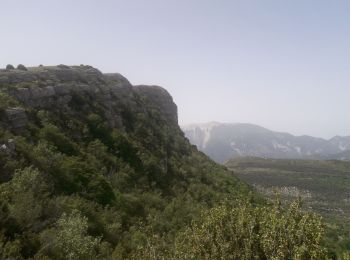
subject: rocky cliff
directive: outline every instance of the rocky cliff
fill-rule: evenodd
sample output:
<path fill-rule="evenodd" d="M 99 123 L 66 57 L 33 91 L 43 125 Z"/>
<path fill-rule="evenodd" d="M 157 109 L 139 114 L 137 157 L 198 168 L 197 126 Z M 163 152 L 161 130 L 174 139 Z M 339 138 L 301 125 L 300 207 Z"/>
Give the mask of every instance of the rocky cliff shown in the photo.
<path fill-rule="evenodd" d="M 132 86 L 129 81 L 119 74 L 104 74 L 91 66 L 62 66 L 27 68 L 20 65 L 17 70 L 8 65 L 8 70 L 0 70 L 0 259 L 67 259 L 67 254 L 74 255 L 73 259 L 146 259 L 138 255 L 147 238 L 159 236 L 167 250 L 171 248 L 177 233 L 202 215 L 202 210 L 211 208 L 222 200 L 233 201 L 239 197 L 251 197 L 251 190 L 222 166 L 217 165 L 188 142 L 177 123 L 177 108 L 168 92 L 159 86 Z M 82 238 L 70 248 L 66 248 L 66 236 Z M 71 231 L 71 225 L 60 225 L 68 219 L 73 221 Z M 73 229 L 78 232 L 71 234 Z"/>
<path fill-rule="evenodd" d="M 154 109 L 158 110 L 170 123 L 177 124 L 177 108 L 168 92 L 163 88 L 156 86 L 132 86 L 128 80 L 118 73 L 108 74 L 103 74 L 99 70 L 89 66 L 74 66 L 58 65 L 60 66 L 46 67 L 43 66 L 31 68 L 24 70 L 13 69 L 7 70 L 0 70 L 0 91 L 13 97 L 20 102 L 20 106 L 6 108 L 6 117 L 14 130 L 18 131 L 25 126 L 26 118 L 26 112 L 29 108 L 42 109 L 57 109 L 66 112 L 71 112 L 71 107 L 84 100 L 85 101 L 89 100 L 101 104 L 105 118 L 111 127 L 124 128 L 121 113 L 122 108 L 142 109 L 135 101 L 135 96 L 141 95 L 151 103 Z M 86 102 L 83 106 L 89 106 Z"/>

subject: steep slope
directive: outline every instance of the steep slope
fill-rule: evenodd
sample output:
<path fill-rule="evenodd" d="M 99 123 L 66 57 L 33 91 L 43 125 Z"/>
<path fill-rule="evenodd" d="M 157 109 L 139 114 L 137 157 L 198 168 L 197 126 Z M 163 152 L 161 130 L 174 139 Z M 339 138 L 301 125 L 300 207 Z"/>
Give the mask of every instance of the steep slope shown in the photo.
<path fill-rule="evenodd" d="M 347 149 L 348 142 L 343 138 L 334 138 L 329 141 L 321 138 L 317 138 L 309 136 L 294 136 L 287 133 L 275 132 L 256 125 L 235 123 L 237 124 L 217 123 L 213 123 L 189 125 L 187 126 L 182 126 L 183 131 L 192 144 L 196 145 L 199 149 L 216 161 L 222 163 L 234 157 L 247 156 L 251 156 L 271 158 L 318 159 L 325 157 L 328 158 Z"/>
<path fill-rule="evenodd" d="M 38 67 L 19 70 L 0 70 L 0 259 L 26 259 L 31 257 L 61 259 L 86 259 L 90 257 L 104 259 L 124 259 L 133 254 L 138 247 L 144 244 L 151 233 L 161 236 L 165 247 L 169 246 L 176 233 L 200 216 L 200 212 L 215 205 L 225 199 L 231 200 L 238 197 L 250 197 L 250 189 L 224 168 L 216 164 L 189 143 L 177 123 L 177 108 L 168 92 L 163 88 L 155 86 L 132 86 L 121 74 L 104 74 L 90 66 L 70 66 L 61 65 L 52 67 Z"/>

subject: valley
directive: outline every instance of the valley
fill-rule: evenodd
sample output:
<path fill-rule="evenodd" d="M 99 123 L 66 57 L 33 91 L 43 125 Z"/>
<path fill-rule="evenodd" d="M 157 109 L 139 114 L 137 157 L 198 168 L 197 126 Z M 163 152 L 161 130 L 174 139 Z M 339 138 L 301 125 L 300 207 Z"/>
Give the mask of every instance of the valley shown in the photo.
<path fill-rule="evenodd" d="M 333 160 L 328 161 L 308 160 L 273 159 L 250 157 L 243 157 L 230 160 L 225 164 L 237 177 L 253 186 L 258 191 L 274 201 L 276 195 L 281 197 L 283 201 L 291 201 L 300 198 L 303 204 L 304 210 L 316 212 L 323 216 L 327 224 L 328 239 L 328 243 L 333 245 L 336 251 L 350 250 L 350 162 L 346 162 Z"/>

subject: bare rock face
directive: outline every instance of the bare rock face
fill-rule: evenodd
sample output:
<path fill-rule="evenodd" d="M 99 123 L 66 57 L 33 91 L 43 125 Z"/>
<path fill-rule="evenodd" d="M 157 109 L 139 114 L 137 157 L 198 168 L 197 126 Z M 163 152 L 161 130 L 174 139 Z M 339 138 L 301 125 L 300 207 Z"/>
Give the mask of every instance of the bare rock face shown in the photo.
<path fill-rule="evenodd" d="M 77 99 L 89 100 L 92 102 L 98 102 L 103 108 L 104 115 L 108 123 L 112 127 L 123 128 L 123 123 L 120 115 L 122 108 L 128 107 L 132 110 L 143 109 L 138 107 L 135 97 L 142 96 L 152 106 L 160 111 L 166 119 L 173 123 L 177 124 L 177 108 L 168 92 L 163 88 L 156 86 L 137 86 L 133 87 L 127 79 L 118 73 L 108 74 L 103 74 L 98 70 L 90 66 L 75 66 L 57 65 L 59 66 L 47 67 L 42 66 L 20 70 L 16 69 L 10 70 L 0 70 L 0 91 L 5 92 L 20 102 L 24 108 L 45 109 L 55 109 L 69 113 Z M 6 113 L 7 117 L 13 129 L 17 131 L 25 126 L 27 116 L 26 115 L 25 109 L 15 108 L 7 108 Z"/>
<path fill-rule="evenodd" d="M 176 105 L 173 101 L 172 97 L 171 96 L 165 89 L 158 86 L 152 86 L 140 85 L 134 87 L 135 91 L 141 93 L 146 97 L 153 106 L 158 108 L 161 112 L 162 111 L 168 120 L 176 124 L 178 124 L 177 106 Z"/>
<path fill-rule="evenodd" d="M 6 115 L 13 131 L 18 133 L 19 132 L 26 126 L 27 122 L 27 116 L 24 109 L 20 108 L 9 108 L 5 110 Z"/>
<path fill-rule="evenodd" d="M 26 71 L 13 70 L 0 73 L 0 84 L 12 86 L 7 91 L 7 92 L 26 105 L 35 108 L 44 108 L 57 105 L 63 107 L 67 105 L 71 99 L 73 94 L 99 94 L 103 92 L 103 88 L 107 85 L 101 72 L 89 66 L 73 67 L 69 67 L 64 65 L 60 65 L 56 67 L 47 67 L 31 68 Z"/>

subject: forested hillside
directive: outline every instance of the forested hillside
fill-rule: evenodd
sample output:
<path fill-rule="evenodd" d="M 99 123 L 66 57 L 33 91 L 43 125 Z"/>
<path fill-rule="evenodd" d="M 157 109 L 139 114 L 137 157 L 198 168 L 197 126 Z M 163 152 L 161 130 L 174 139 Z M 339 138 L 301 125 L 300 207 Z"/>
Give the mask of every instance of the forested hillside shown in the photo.
<path fill-rule="evenodd" d="M 21 65 L 16 69 L 10 66 L 0 72 L 0 259 L 223 259 L 259 259 L 322 258 L 326 251 L 322 245 L 322 223 L 316 215 L 300 212 L 298 203 L 284 209 L 277 203 L 273 206 L 267 204 L 246 185 L 223 167 L 215 163 L 189 143 L 177 124 L 177 108 L 167 91 L 157 86 L 133 86 L 120 74 L 104 74 L 90 66 L 70 66 L 60 65 L 56 67 L 45 67 L 27 68 Z"/>

